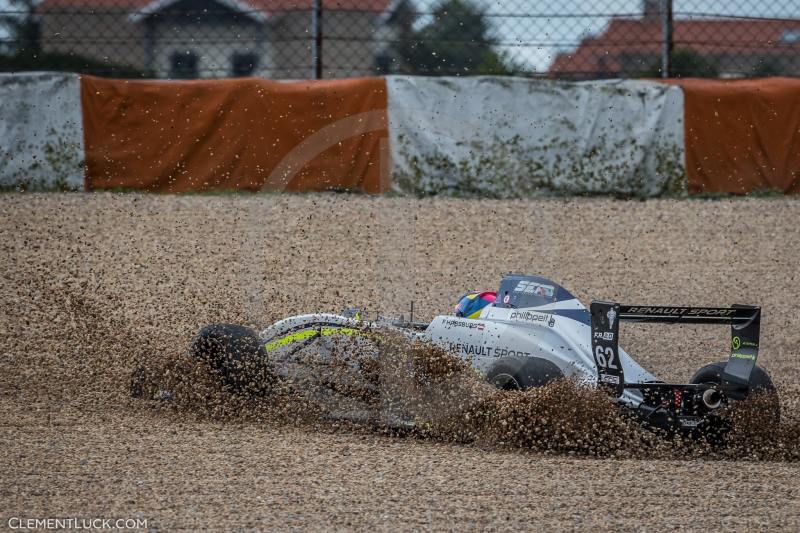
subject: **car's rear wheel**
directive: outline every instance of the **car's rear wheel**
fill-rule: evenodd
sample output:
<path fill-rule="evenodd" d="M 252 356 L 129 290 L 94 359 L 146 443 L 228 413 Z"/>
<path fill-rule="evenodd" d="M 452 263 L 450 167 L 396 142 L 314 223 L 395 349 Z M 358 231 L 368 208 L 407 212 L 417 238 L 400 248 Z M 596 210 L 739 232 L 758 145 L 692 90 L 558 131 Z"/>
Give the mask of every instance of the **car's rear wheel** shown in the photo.
<path fill-rule="evenodd" d="M 780 420 L 780 405 L 776 389 L 768 373 L 761 367 L 755 366 L 752 371 L 750 379 L 750 392 L 760 395 L 759 402 L 757 406 L 759 423 L 769 426 L 778 424 Z M 709 384 L 721 387 L 723 373 L 727 362 L 717 362 L 705 366 L 698 370 L 691 379 L 690 384 Z M 710 422 L 706 437 L 713 442 L 718 443 L 723 441 L 726 433 L 730 430 L 731 426 L 728 420 L 717 419 Z M 728 404 L 728 400 L 723 396 L 719 399 L 722 405 Z M 756 422 L 750 419 L 751 423 Z"/>
<path fill-rule="evenodd" d="M 522 390 L 545 385 L 551 382 L 564 377 L 560 369 L 553 363 L 545 359 L 532 357 L 509 357 L 498 360 L 487 374 L 487 381 L 495 387 L 505 390 Z"/>
<path fill-rule="evenodd" d="M 237 392 L 265 392 L 272 380 L 267 364 L 267 356 L 262 342 L 256 332 L 243 326 L 231 324 L 216 324 L 203 327 L 190 346 L 188 351 L 189 355 L 208 364 L 224 383 Z"/>
<path fill-rule="evenodd" d="M 715 362 L 707 365 L 698 370 L 691 379 L 690 383 L 695 384 L 708 384 L 721 385 L 722 381 L 722 376 L 727 362 Z M 761 367 L 756 365 L 753 369 L 750 379 L 750 391 L 755 392 L 761 392 L 774 393 L 776 390 L 769 374 Z"/>

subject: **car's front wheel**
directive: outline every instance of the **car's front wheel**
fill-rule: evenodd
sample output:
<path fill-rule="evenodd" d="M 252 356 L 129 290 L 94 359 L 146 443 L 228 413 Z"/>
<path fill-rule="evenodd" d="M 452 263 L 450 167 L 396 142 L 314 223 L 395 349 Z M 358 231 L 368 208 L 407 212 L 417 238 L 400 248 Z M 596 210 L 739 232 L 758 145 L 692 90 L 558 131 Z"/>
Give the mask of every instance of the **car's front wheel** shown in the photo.
<path fill-rule="evenodd" d="M 215 324 L 202 328 L 190 346 L 188 352 L 190 356 L 208 364 L 224 383 L 237 392 L 265 392 L 272 381 L 267 363 L 267 355 L 262 342 L 256 332 L 246 327 L 232 324 Z"/>

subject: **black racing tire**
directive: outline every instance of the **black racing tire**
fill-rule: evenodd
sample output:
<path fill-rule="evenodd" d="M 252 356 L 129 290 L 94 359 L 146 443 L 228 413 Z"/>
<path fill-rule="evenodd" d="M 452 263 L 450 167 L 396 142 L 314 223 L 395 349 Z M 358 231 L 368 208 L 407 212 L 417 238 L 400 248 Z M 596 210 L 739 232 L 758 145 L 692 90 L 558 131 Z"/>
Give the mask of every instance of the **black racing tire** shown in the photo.
<path fill-rule="evenodd" d="M 727 362 L 715 362 L 707 365 L 698 370 L 693 376 L 689 382 L 693 384 L 708 383 L 721 384 L 722 380 L 722 375 Z M 776 392 L 776 389 L 768 373 L 757 364 L 753 369 L 750 379 L 750 391 Z"/>
<path fill-rule="evenodd" d="M 763 393 L 772 395 L 772 399 L 769 400 L 766 405 L 770 412 L 764 413 L 764 417 L 777 425 L 780 420 L 780 404 L 775 386 L 769 374 L 761 367 L 757 365 L 752 370 L 750 381 L 750 386 L 749 391 L 757 393 Z M 691 379 L 690 383 L 695 384 L 706 383 L 721 384 L 722 380 L 722 375 L 727 362 L 715 362 L 707 365 L 698 370 Z"/>
<path fill-rule="evenodd" d="M 545 359 L 534 357 L 506 357 L 498 360 L 491 368 L 487 375 L 487 381 L 495 387 L 505 390 L 524 390 L 529 388 L 542 386 L 564 377 L 560 369 L 553 363 Z"/>
<path fill-rule="evenodd" d="M 188 352 L 190 356 L 206 363 L 222 382 L 236 392 L 266 392 L 273 380 L 268 367 L 268 358 L 262 342 L 256 332 L 247 327 L 231 324 L 214 324 L 202 328 L 190 346 Z"/>

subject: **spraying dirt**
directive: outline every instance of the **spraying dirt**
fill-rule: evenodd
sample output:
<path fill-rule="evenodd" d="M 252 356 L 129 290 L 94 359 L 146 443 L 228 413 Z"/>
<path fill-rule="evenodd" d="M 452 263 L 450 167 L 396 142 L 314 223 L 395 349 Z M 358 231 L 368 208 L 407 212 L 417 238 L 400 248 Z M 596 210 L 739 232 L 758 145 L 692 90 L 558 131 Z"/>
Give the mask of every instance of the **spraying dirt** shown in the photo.
<path fill-rule="evenodd" d="M 748 459 L 791 461 L 800 460 L 800 419 L 793 408 L 796 398 L 789 393 L 780 419 L 779 397 L 774 394 L 752 394 L 746 401 L 733 404 L 720 415 L 732 426 L 722 442 L 661 434 L 642 428 L 638 421 L 610 401 L 607 393 L 567 379 L 526 391 L 502 391 L 488 385 L 463 359 L 429 344 L 409 340 L 397 332 L 374 330 L 361 332 L 374 342 L 370 350 L 348 338 L 337 339 L 334 351 L 308 344 L 305 354 L 296 355 L 303 370 L 287 380 L 262 367 L 246 369 L 247 381 L 230 383 L 208 362 L 186 354 L 165 360 L 150 357 L 137 362 L 132 385 L 136 397 L 153 400 L 155 408 L 173 410 L 183 416 L 198 416 L 225 421 L 234 420 L 298 424 L 310 424 L 350 422 L 366 429 L 458 443 L 477 443 L 484 446 L 506 446 L 540 452 L 601 457 Z M 358 380 L 352 380 L 352 360 L 358 359 Z M 313 353 L 325 350 L 324 360 Z"/>
<path fill-rule="evenodd" d="M 342 196 L 168 197 L 128 195 L 7 195 L 0 197 L 3 262 L 0 382 L 3 403 L 2 506 L 9 516 L 142 516 L 155 528 L 262 527 L 507 528 L 510 521 L 544 527 L 732 527 L 796 529 L 800 514 L 798 491 L 800 373 L 795 365 L 800 336 L 793 279 L 800 236 L 793 223 L 800 205 L 790 200 L 631 203 L 607 200 L 514 202 L 418 201 Z M 364 369 L 373 389 L 339 390 L 332 401 L 305 384 L 271 381 L 269 395 L 231 393 L 185 350 L 201 325 L 229 321 L 259 327 L 292 313 L 360 306 L 372 312 L 406 312 L 412 299 L 421 319 L 447 311 L 465 290 L 491 288 L 506 271 L 530 271 L 558 279 L 587 302 L 592 296 L 655 304 L 761 303 L 765 312 L 761 362 L 777 383 L 781 397 L 781 425 L 758 426 L 766 399 L 754 398 L 735 411 L 731 444 L 723 449 L 658 438 L 625 418 L 599 392 L 564 382 L 519 394 L 489 388 L 459 359 L 425 346 L 389 340 L 379 346 L 380 364 Z M 725 358 L 727 332 L 695 327 L 633 327 L 623 333 L 623 346 L 664 379 L 684 380 L 703 364 Z M 143 368 L 148 400 L 129 398 L 133 369 Z M 425 421 L 408 427 L 395 423 L 399 417 Z M 741 493 L 749 496 L 746 513 L 735 503 Z M 361 420 L 339 415 L 367 411 Z"/>

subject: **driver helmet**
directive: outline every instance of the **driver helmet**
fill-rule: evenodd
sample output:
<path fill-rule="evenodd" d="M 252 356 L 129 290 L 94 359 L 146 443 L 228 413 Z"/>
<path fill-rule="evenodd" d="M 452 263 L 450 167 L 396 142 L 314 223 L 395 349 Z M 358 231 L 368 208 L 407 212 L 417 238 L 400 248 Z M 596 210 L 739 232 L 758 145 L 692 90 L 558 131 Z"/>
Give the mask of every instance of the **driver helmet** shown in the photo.
<path fill-rule="evenodd" d="M 470 292 L 462 296 L 454 309 L 455 316 L 474 319 L 479 317 L 483 308 L 496 301 L 496 292 L 487 291 L 481 292 L 476 291 Z"/>

